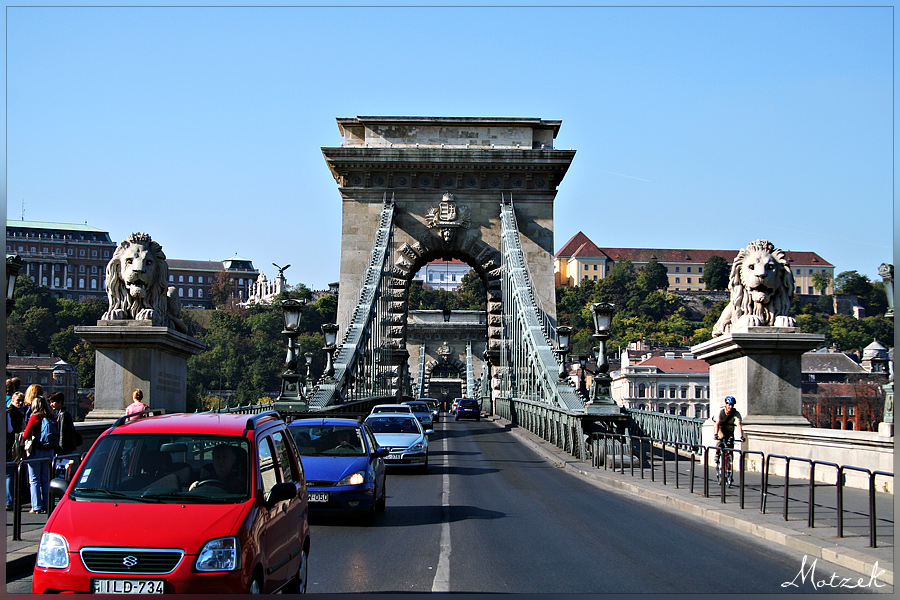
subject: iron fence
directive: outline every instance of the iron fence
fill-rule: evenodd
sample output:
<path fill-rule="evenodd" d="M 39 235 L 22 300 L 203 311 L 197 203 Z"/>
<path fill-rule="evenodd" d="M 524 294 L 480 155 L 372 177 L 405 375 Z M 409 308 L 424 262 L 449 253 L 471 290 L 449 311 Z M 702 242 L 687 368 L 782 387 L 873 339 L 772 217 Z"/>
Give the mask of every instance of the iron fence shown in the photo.
<path fill-rule="evenodd" d="M 85 455 L 76 453 L 43 458 L 31 458 L 16 462 L 11 461 L 6 463 L 8 473 L 12 470 L 13 478 L 13 509 L 12 540 L 21 541 L 23 500 L 22 496 L 24 491 L 31 488 L 26 476 L 27 467 L 34 464 L 49 463 L 50 479 L 56 474 L 61 466 L 65 474 L 64 478 L 68 483 L 79 466 Z M 46 501 L 47 505 L 46 513 L 48 518 L 55 506 L 55 498 L 48 490 Z"/>
<path fill-rule="evenodd" d="M 758 456 L 762 467 L 759 510 L 765 515 L 767 508 L 767 500 L 770 496 L 772 460 L 784 460 L 783 520 L 788 521 L 789 515 L 791 476 L 790 463 L 803 463 L 809 467 L 806 484 L 809 488 L 807 515 L 807 525 L 811 528 L 815 527 L 816 489 L 827 485 L 816 481 L 816 469 L 826 467 L 836 469 L 836 495 L 837 537 L 844 537 L 844 505 L 845 471 L 857 471 L 868 477 L 868 531 L 870 548 L 877 546 L 876 477 L 894 477 L 893 473 L 796 457 L 777 455 L 737 448 L 721 448 L 717 446 L 698 446 L 691 442 L 666 440 L 658 438 L 601 432 L 591 434 L 590 443 L 592 458 L 592 466 L 625 474 L 626 458 L 630 465 L 631 476 L 635 476 L 635 463 L 639 464 L 640 476 L 644 480 L 645 470 L 649 468 L 651 481 L 656 481 L 656 460 L 662 461 L 662 483 L 667 486 L 668 460 L 674 460 L 675 486 L 680 488 L 679 473 L 679 460 L 690 460 L 690 493 L 695 493 L 696 469 L 698 464 L 702 464 L 703 497 L 710 497 L 710 452 L 726 452 L 732 455 L 732 464 L 737 466 L 737 489 L 740 509 L 746 508 L 746 494 L 749 488 L 746 465 L 747 457 Z M 719 500 L 726 504 L 727 488 L 725 477 L 719 477 Z"/>

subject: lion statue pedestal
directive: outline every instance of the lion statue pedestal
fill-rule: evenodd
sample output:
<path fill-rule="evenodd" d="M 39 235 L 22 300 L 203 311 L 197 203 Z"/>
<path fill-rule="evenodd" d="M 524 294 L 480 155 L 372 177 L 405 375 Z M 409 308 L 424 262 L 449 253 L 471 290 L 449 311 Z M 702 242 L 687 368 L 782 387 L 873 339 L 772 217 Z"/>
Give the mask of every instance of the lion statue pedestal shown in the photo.
<path fill-rule="evenodd" d="M 187 359 L 206 349 L 203 343 L 187 334 L 187 328 L 181 319 L 181 308 L 174 287 L 167 287 L 168 273 L 166 259 L 161 246 L 144 233 L 133 233 L 120 243 L 106 269 L 106 289 L 109 301 L 109 309 L 95 326 L 76 327 L 75 332 L 96 349 L 94 409 L 90 413 L 90 419 L 104 419 L 122 416 L 135 388 L 144 391 L 144 401 L 152 408 L 162 408 L 169 412 L 184 412 L 186 407 Z"/>
<path fill-rule="evenodd" d="M 714 338 L 691 348 L 692 354 L 710 364 L 710 416 L 716 416 L 723 407 L 725 396 L 733 396 L 737 402 L 736 407 L 742 416 L 744 425 L 810 427 L 809 423 L 802 415 L 801 388 L 801 355 L 825 342 L 822 334 L 803 334 L 788 314 L 794 281 L 783 253 L 766 240 L 756 240 L 740 251 L 733 261 L 729 286 L 731 302 L 724 310 L 713 331 Z M 712 436 L 713 427 L 711 419 L 704 424 L 703 445 L 715 445 Z"/>

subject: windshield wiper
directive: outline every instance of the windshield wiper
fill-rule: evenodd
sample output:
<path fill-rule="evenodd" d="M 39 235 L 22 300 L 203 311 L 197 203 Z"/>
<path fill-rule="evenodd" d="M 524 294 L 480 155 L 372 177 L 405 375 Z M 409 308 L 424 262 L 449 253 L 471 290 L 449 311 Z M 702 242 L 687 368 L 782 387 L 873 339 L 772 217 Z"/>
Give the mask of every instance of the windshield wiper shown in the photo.
<path fill-rule="evenodd" d="M 96 493 L 104 495 L 108 497 L 129 500 L 137 502 L 152 502 L 155 500 L 146 500 L 140 497 L 133 496 L 120 492 L 98 488 L 76 487 L 72 492 L 81 493 Z"/>

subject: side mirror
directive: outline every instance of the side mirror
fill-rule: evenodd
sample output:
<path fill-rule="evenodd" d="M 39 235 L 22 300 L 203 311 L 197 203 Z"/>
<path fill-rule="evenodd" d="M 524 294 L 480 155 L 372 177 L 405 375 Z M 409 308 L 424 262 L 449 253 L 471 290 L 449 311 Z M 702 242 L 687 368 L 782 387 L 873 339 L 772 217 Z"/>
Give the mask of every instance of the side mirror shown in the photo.
<path fill-rule="evenodd" d="M 424 431 L 424 432 L 426 436 L 430 435 L 434 433 L 434 430 L 432 429 L 428 429 Z"/>
<path fill-rule="evenodd" d="M 264 504 L 268 510 L 279 502 L 291 500 L 297 496 L 296 484 L 291 482 L 284 482 L 275 485 L 269 493 Z"/>
<path fill-rule="evenodd" d="M 390 454 L 390 450 L 387 448 L 383 447 L 379 447 L 374 450 L 373 455 L 374 457 L 378 457 L 382 458 L 386 457 Z"/>
<path fill-rule="evenodd" d="M 62 478 L 55 478 L 50 481 L 49 486 L 50 492 L 53 496 L 61 498 L 65 493 L 69 485 L 69 482 Z"/>

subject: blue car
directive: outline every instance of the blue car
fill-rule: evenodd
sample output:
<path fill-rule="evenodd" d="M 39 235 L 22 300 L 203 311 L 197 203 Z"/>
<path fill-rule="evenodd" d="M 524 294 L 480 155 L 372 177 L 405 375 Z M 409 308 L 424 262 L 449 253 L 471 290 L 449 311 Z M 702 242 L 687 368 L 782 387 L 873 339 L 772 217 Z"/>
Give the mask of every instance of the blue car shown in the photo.
<path fill-rule="evenodd" d="M 480 421 L 480 407 L 477 401 L 473 399 L 459 399 L 459 402 L 456 408 L 455 417 L 457 421 L 464 418 L 473 418 L 478 421 Z"/>
<path fill-rule="evenodd" d="M 306 476 L 310 511 L 316 513 L 357 513 L 369 524 L 375 523 L 376 513 L 384 511 L 386 506 L 385 467 L 384 459 L 389 453 L 388 449 L 379 447 L 372 432 L 366 424 L 355 419 L 332 417 L 318 417 L 293 420 L 288 427 L 295 441 Z"/>

